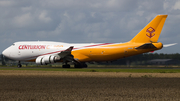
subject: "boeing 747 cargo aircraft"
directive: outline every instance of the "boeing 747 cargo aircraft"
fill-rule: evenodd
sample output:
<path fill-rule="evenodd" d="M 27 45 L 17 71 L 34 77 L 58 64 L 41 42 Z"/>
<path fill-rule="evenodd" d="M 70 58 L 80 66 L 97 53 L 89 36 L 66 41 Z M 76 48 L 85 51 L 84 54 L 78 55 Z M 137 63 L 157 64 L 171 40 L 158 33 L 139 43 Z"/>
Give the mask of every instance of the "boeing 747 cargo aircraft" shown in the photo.
<path fill-rule="evenodd" d="M 131 40 L 125 43 L 91 43 L 87 44 L 87 43 L 78 44 L 74 43 L 74 44 L 60 42 L 42 41 L 32 41 L 16 42 L 2 52 L 3 55 L 11 59 L 19 61 L 18 66 L 18 68 L 22 66 L 20 62 L 21 61 L 27 61 L 36 62 L 37 64 L 44 65 L 50 64 L 58 62 L 62 62 L 64 63 L 63 68 L 70 68 L 70 67 L 69 63 L 73 63 L 75 68 L 80 68 L 87 67 L 86 62 L 90 62 L 95 61 L 95 62 L 106 61 L 111 61 L 143 53 L 154 51 L 163 48 L 163 44 L 161 42 L 157 42 L 164 24 L 167 17 L 167 15 L 158 15 L 148 24 Z"/>

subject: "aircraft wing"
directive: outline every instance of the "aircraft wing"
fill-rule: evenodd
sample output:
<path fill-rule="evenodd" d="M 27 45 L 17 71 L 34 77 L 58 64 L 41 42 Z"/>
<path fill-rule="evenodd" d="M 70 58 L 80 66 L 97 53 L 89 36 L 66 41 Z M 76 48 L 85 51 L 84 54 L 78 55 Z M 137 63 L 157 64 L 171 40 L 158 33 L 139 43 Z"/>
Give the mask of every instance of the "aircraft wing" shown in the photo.
<path fill-rule="evenodd" d="M 73 48 L 73 46 L 69 47 L 69 48 L 65 50 L 60 52 L 58 55 L 62 58 L 67 57 L 65 56 L 71 55 L 71 52 Z"/>
<path fill-rule="evenodd" d="M 57 55 L 61 56 L 59 57 L 65 61 L 70 61 L 70 62 L 74 61 L 74 57 L 71 53 L 72 49 L 73 51 L 73 46 L 70 46 L 69 48 L 63 51 L 62 51 Z"/>

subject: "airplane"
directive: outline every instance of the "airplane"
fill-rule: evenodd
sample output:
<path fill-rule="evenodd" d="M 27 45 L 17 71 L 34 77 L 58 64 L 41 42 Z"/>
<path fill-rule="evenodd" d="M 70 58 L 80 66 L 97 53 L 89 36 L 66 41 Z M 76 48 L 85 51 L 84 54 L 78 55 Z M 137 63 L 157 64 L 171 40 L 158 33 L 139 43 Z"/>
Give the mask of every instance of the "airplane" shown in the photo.
<path fill-rule="evenodd" d="M 111 61 L 135 55 L 154 51 L 159 50 L 163 48 L 163 44 L 157 41 L 161 33 L 163 26 L 168 15 L 158 15 L 148 24 L 131 40 L 127 42 L 123 43 L 81 43 L 83 44 L 77 43 L 65 43 L 61 42 L 45 41 L 26 41 L 16 42 L 2 52 L 3 55 L 11 59 L 19 61 L 18 63 L 18 67 L 21 67 L 21 61 L 25 61 L 36 62 L 36 64 L 41 65 L 45 65 L 54 63 L 58 62 L 62 62 L 65 63 L 61 66 L 64 68 L 70 68 L 70 64 L 68 63 L 72 63 L 74 64 L 74 68 L 82 68 L 87 67 L 86 61 L 87 62 L 94 62 Z M 173 44 L 169 44 L 170 47 Z"/>

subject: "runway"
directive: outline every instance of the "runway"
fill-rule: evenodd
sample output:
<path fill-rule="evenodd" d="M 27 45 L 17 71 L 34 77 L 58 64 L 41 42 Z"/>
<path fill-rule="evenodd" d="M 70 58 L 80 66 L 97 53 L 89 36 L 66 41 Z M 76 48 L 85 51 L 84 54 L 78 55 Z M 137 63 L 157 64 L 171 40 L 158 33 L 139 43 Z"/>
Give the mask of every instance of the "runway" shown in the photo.
<path fill-rule="evenodd" d="M 20 101 L 35 100 L 50 101 L 48 100 L 61 101 L 102 101 L 118 101 L 131 100 L 135 101 L 144 100 L 152 101 L 157 100 L 161 101 L 164 100 L 171 100 L 175 101 L 180 99 L 180 73 L 127 73 L 105 72 L 107 73 L 101 72 L 77 72 L 55 71 L 38 71 L 16 70 L 0 70 L 0 100 L 5 101 L 3 100 L 8 100 L 12 101 L 16 100 Z"/>

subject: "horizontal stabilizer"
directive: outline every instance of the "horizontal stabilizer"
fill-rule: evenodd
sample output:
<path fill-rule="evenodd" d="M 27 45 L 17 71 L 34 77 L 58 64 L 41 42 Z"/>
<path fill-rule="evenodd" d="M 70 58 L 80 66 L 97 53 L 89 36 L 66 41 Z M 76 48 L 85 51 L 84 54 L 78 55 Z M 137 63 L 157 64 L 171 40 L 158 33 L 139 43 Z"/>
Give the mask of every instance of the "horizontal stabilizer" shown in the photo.
<path fill-rule="evenodd" d="M 135 48 L 136 49 L 155 49 L 156 47 L 151 43 L 146 43 L 140 46 Z"/>
<path fill-rule="evenodd" d="M 174 43 L 170 44 L 166 44 L 162 46 L 164 47 L 167 47 L 172 46 L 177 44 L 178 43 Z"/>

